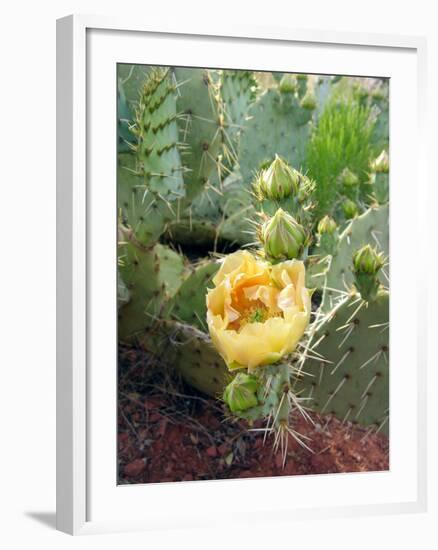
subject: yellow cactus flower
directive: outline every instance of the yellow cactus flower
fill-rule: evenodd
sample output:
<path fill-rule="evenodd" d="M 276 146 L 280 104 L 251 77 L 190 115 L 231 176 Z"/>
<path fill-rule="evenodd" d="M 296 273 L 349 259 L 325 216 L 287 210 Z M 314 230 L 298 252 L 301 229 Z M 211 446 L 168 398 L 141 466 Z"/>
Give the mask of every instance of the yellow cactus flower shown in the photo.
<path fill-rule="evenodd" d="M 305 286 L 305 268 L 303 262 L 296 260 L 291 260 L 273 265 L 255 258 L 249 251 L 239 251 L 226 257 L 213 280 L 215 287 L 209 290 L 207 296 L 207 322 L 213 343 L 231 370 L 244 367 L 251 369 L 280 361 L 282 357 L 294 351 L 309 322 L 311 307 L 310 293 Z"/>

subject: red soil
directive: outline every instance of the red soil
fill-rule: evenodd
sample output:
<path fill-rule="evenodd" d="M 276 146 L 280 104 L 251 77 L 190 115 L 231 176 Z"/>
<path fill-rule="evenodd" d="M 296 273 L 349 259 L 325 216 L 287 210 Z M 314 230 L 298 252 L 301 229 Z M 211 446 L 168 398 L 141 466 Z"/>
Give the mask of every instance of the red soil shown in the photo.
<path fill-rule="evenodd" d="M 312 453 L 289 437 L 287 459 L 283 469 L 281 452 L 273 453 L 273 436 L 263 442 L 263 432 L 249 432 L 246 422 L 230 422 L 219 402 L 196 393 L 171 376 L 154 367 L 151 358 L 145 358 L 143 352 L 124 348 L 120 353 L 119 387 L 118 449 L 119 483 L 125 484 L 236 478 L 387 470 L 389 466 L 389 439 L 382 434 L 371 434 L 366 429 L 347 423 L 343 424 L 335 418 L 312 415 L 314 425 L 300 416 L 293 417 L 293 429 L 311 440 L 305 442 L 312 448 Z"/>

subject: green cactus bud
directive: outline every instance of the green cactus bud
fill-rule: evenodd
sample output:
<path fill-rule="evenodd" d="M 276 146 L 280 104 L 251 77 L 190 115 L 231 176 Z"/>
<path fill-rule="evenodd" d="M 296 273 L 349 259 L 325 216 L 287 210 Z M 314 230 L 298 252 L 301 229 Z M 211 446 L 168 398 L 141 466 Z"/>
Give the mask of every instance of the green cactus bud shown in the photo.
<path fill-rule="evenodd" d="M 356 217 L 359 213 L 359 211 L 358 207 L 356 203 L 350 199 L 346 199 L 342 204 L 342 208 L 345 216 L 347 219 L 351 219 Z"/>
<path fill-rule="evenodd" d="M 300 174 L 292 168 L 283 160 L 277 154 L 274 160 L 267 169 L 260 172 L 255 183 L 255 188 L 257 196 L 261 199 L 275 200 L 280 201 L 292 195 L 297 195 L 299 187 Z"/>
<path fill-rule="evenodd" d="M 283 261 L 298 258 L 303 252 L 306 241 L 306 233 L 303 227 L 289 214 L 280 208 L 271 219 L 265 222 L 261 229 L 261 240 L 264 246 L 266 257 L 271 261 Z"/>
<path fill-rule="evenodd" d="M 316 107 L 316 97 L 314 92 L 313 89 L 308 89 L 302 99 L 300 104 L 302 108 L 310 110 L 314 110 Z"/>
<path fill-rule="evenodd" d="M 339 177 L 340 183 L 344 186 L 350 188 L 355 187 L 360 183 L 359 180 L 358 176 L 354 173 L 347 167 L 346 167 L 341 173 Z"/>
<path fill-rule="evenodd" d="M 380 154 L 371 164 L 371 169 L 376 173 L 388 173 L 389 171 L 389 157 L 386 151 L 384 149 Z"/>
<path fill-rule="evenodd" d="M 226 387 L 223 395 L 223 399 L 232 413 L 244 411 L 258 405 L 257 393 L 258 387 L 258 382 L 255 376 L 244 373 L 238 373 L 230 383 Z"/>
<path fill-rule="evenodd" d="M 353 257 L 353 261 L 354 269 L 356 273 L 364 273 L 372 275 L 376 275 L 381 268 L 384 264 L 383 253 L 379 252 L 369 244 L 356 251 Z"/>
<path fill-rule="evenodd" d="M 383 253 L 377 251 L 369 245 L 367 245 L 357 251 L 353 256 L 353 262 L 356 286 L 364 300 L 369 301 L 375 300 L 378 295 L 381 286 L 377 276 L 378 272 L 384 266 L 384 260 Z"/>
<path fill-rule="evenodd" d="M 279 84 L 279 91 L 282 93 L 294 93 L 296 92 L 298 87 L 297 78 L 295 75 L 286 73 L 282 78 Z"/>
<path fill-rule="evenodd" d="M 337 225 L 334 219 L 328 215 L 326 215 L 319 221 L 317 229 L 319 234 L 332 234 L 336 231 Z"/>

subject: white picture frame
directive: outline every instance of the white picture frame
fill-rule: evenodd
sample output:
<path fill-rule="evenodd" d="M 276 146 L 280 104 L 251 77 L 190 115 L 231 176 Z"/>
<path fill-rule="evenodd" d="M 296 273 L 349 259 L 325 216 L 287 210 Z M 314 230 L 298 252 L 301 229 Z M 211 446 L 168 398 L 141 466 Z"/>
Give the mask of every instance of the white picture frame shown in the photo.
<path fill-rule="evenodd" d="M 396 112 L 405 112 L 405 130 L 411 132 L 410 165 L 406 165 L 407 139 L 396 132 L 401 122 L 391 117 L 391 178 L 400 180 L 400 186 L 391 189 L 391 235 L 395 230 L 405 246 L 424 247 L 426 242 L 418 237 L 425 229 L 425 221 L 420 214 L 426 200 L 423 150 L 425 109 L 425 39 L 416 37 L 307 31 L 283 28 L 249 28 L 233 26 L 228 29 L 180 28 L 176 24 L 153 28 L 138 21 L 92 16 L 70 16 L 57 21 L 57 439 L 57 526 L 59 530 L 74 534 L 212 524 L 215 520 L 195 502 L 203 502 L 213 493 L 218 505 L 238 494 L 250 503 L 246 515 L 249 521 L 295 518 L 311 518 L 422 511 L 426 509 L 426 335 L 413 320 L 408 331 L 400 326 L 397 338 L 406 346 L 399 356 L 401 373 L 395 384 L 391 383 L 391 405 L 394 415 L 402 415 L 401 397 L 411 390 L 414 408 L 409 427 L 413 435 L 410 449 L 399 446 L 397 419 L 391 431 L 391 472 L 308 477 L 223 481 L 120 487 L 113 485 L 115 453 L 114 401 L 115 385 L 114 371 L 110 367 L 104 380 L 101 365 L 106 361 L 115 361 L 115 324 L 107 311 L 106 297 L 115 297 L 115 276 L 103 269 L 116 263 L 112 241 L 115 203 L 112 196 L 98 202 L 100 188 L 97 181 L 115 181 L 115 152 L 103 172 L 102 157 L 107 158 L 112 138 L 115 145 L 115 112 L 106 125 L 105 118 L 114 106 L 110 97 L 98 110 L 92 96 L 113 80 L 114 60 L 169 65 L 183 64 L 184 57 L 199 48 L 198 59 L 186 57 L 188 65 L 234 67 L 231 62 L 221 65 L 221 59 L 232 59 L 234 46 L 235 68 L 267 68 L 269 61 L 271 70 L 285 70 L 284 59 L 288 48 L 295 48 L 300 54 L 294 64 L 295 71 L 335 74 L 356 74 L 353 67 L 362 65 L 359 74 L 400 77 L 402 68 L 408 76 L 404 91 L 393 95 L 390 106 Z M 391 317 L 397 326 L 398 311 L 408 275 L 402 271 L 403 255 L 395 238 L 391 246 L 392 275 L 391 288 Z M 260 507 L 255 504 L 255 487 L 272 496 L 283 494 L 279 483 L 294 483 L 294 494 L 304 495 L 308 484 L 318 493 L 330 492 L 332 503 L 321 497 L 294 502 L 279 496 L 275 503 Z M 416 273 L 417 280 L 411 301 L 403 311 L 413 319 L 419 315 L 420 297 L 426 295 L 424 273 Z M 145 40 L 160 40 L 161 50 L 134 48 Z M 333 53 L 330 67 L 317 58 L 318 51 L 325 48 Z M 403 227 L 403 216 L 409 206 L 413 211 L 409 229 Z M 193 508 L 182 512 L 177 502 L 188 499 Z M 130 502 L 144 511 L 134 518 L 130 507 Z M 154 510 L 147 510 L 147 501 L 153 494 Z M 409 181 L 411 194 L 408 199 L 403 191 Z M 409 386 L 401 376 L 410 369 Z M 165 49 L 168 40 L 180 47 Z M 381 494 L 372 496 L 372 490 L 381 486 Z M 220 42 L 222 48 L 206 47 Z M 274 58 L 263 51 L 277 52 Z M 309 71 L 310 56 L 315 64 Z M 255 58 L 256 46 L 261 54 Z"/>

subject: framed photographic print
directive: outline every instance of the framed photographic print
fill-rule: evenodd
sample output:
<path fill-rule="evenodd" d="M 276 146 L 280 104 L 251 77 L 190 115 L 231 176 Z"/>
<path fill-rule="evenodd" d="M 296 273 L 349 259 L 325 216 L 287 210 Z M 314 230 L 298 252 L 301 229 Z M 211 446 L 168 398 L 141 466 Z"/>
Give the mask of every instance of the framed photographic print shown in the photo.
<path fill-rule="evenodd" d="M 239 503 L 240 516 L 250 520 L 421 510 L 425 505 L 425 383 L 424 334 L 419 331 L 420 294 L 424 296 L 422 273 L 406 262 L 405 250 L 421 248 L 425 177 L 421 174 L 424 42 L 420 39 L 271 29 L 212 30 L 161 28 L 102 18 L 72 16 L 58 21 L 58 472 L 58 529 L 71 533 L 213 524 L 219 510 Z"/>

